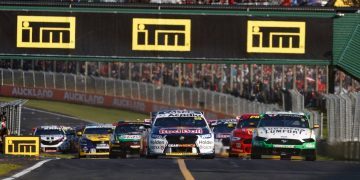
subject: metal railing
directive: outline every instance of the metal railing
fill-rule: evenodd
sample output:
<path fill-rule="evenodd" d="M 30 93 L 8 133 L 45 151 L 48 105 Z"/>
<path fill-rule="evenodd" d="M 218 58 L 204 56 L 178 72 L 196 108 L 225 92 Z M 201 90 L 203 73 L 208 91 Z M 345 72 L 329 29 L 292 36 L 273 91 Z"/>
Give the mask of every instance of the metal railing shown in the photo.
<path fill-rule="evenodd" d="M 209 90 L 192 88 L 176 87 L 164 85 L 159 86 L 154 84 L 109 78 L 59 73 L 32 71 L 27 71 L 7 69 L 0 69 L 1 85 L 6 85 L 33 88 L 42 88 L 64 90 L 77 92 L 111 96 L 118 97 L 124 97 L 136 100 L 143 100 L 151 102 L 180 107 L 192 108 L 208 110 L 232 116 L 239 115 L 246 112 L 260 113 L 267 111 L 280 110 L 279 106 L 276 104 L 266 104 L 250 101 L 246 99 L 236 97 L 226 94 L 215 92 Z"/>
<path fill-rule="evenodd" d="M 16 100 L 14 101 L 4 103 L 0 103 L 0 111 L 2 114 L 3 112 L 6 119 L 6 126 L 9 131 L 10 134 L 13 135 L 20 135 L 21 123 L 21 116 L 22 106 L 28 101 L 26 100 Z"/>
<path fill-rule="evenodd" d="M 341 142 L 360 142 L 360 93 L 351 93 L 349 94 L 343 94 L 339 95 L 329 94 L 325 95 L 326 101 L 327 116 L 328 122 L 327 121 L 328 137 L 327 139 L 330 144 Z"/>

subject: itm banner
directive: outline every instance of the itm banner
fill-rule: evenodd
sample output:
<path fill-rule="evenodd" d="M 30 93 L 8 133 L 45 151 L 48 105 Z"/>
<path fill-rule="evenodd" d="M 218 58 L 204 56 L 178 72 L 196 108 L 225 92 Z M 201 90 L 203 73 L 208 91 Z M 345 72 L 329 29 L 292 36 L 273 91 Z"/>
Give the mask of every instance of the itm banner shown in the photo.
<path fill-rule="evenodd" d="M 35 156 L 39 156 L 40 150 L 40 137 L 36 136 L 6 136 L 4 139 L 4 145 L 3 143 L 4 149 L 4 154 L 9 155 L 20 155 Z"/>

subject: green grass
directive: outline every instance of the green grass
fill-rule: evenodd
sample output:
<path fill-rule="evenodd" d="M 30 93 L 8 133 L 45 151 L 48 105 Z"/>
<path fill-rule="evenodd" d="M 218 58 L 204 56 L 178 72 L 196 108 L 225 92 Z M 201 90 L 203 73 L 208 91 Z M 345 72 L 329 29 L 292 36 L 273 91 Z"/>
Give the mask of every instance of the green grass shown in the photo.
<path fill-rule="evenodd" d="M 51 158 L 55 158 L 68 159 L 72 159 L 76 157 L 76 155 L 74 154 L 70 154 L 69 152 L 69 154 L 53 153 L 41 153 L 40 156 L 42 157 Z"/>
<path fill-rule="evenodd" d="M 135 121 L 138 119 L 142 121 L 145 118 L 149 118 L 148 115 L 127 111 L 117 109 L 105 108 L 91 106 L 75 104 L 60 102 L 53 101 L 37 100 L 30 100 L 24 105 L 27 107 L 44 110 L 71 116 L 83 119 L 101 123 L 110 123 L 115 122 L 119 120 L 128 120 Z M 6 102 L 16 100 L 16 98 L 4 97 L 0 97 L 0 101 Z"/>
<path fill-rule="evenodd" d="M 5 175 L 14 170 L 21 168 L 22 166 L 18 164 L 8 163 L 0 163 L 0 176 L 1 176 Z"/>

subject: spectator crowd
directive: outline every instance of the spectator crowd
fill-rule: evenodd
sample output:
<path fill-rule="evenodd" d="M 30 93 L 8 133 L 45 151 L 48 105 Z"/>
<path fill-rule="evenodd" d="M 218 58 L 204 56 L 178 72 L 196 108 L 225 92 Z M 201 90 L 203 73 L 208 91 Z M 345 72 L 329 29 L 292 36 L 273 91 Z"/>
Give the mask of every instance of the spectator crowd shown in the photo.
<path fill-rule="evenodd" d="M 168 63 L 140 63 L 118 62 L 106 62 L 64 61 L 22 60 L 2 60 L 0 63 L 1 68 L 19 69 L 27 71 L 44 71 L 62 73 L 70 73 L 87 76 L 102 77 L 134 81 L 138 82 L 153 83 L 159 88 L 164 85 L 192 88 L 200 88 L 230 94 L 237 97 L 243 97 L 252 100 L 268 103 L 281 103 L 281 98 L 283 90 L 296 89 L 305 96 L 306 106 L 316 106 L 314 99 L 318 98 L 320 94 L 327 93 L 329 83 L 327 66 L 287 65 L 269 65 L 247 64 L 190 64 Z M 335 74 L 335 93 L 338 94 L 350 92 L 359 91 L 360 87 L 359 82 L 339 70 Z"/>

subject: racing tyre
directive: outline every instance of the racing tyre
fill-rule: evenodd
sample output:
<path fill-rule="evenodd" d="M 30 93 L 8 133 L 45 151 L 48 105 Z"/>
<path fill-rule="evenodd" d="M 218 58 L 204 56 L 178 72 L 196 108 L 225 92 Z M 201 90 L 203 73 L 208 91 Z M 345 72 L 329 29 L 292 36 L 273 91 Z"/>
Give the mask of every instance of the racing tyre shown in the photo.
<path fill-rule="evenodd" d="M 114 153 L 110 151 L 109 156 L 110 159 L 116 159 L 117 157 L 115 153 L 114 155 Z"/>
<path fill-rule="evenodd" d="M 251 153 L 251 159 L 261 159 L 261 154 L 259 153 L 259 149 L 257 148 L 252 148 Z"/>
<path fill-rule="evenodd" d="M 152 155 L 149 153 L 149 149 L 147 147 L 146 154 L 146 158 L 149 159 L 156 159 L 157 157 L 157 155 Z"/>
<path fill-rule="evenodd" d="M 78 157 L 79 159 L 84 158 L 85 158 L 85 156 L 81 156 L 79 152 Z"/>
<path fill-rule="evenodd" d="M 315 161 L 316 159 L 316 154 L 315 149 L 314 151 L 310 153 L 307 155 L 306 154 L 305 160 L 308 161 Z"/>
<path fill-rule="evenodd" d="M 215 158 L 215 154 L 211 154 L 209 155 L 202 155 L 201 158 L 204 159 L 214 159 Z"/>

